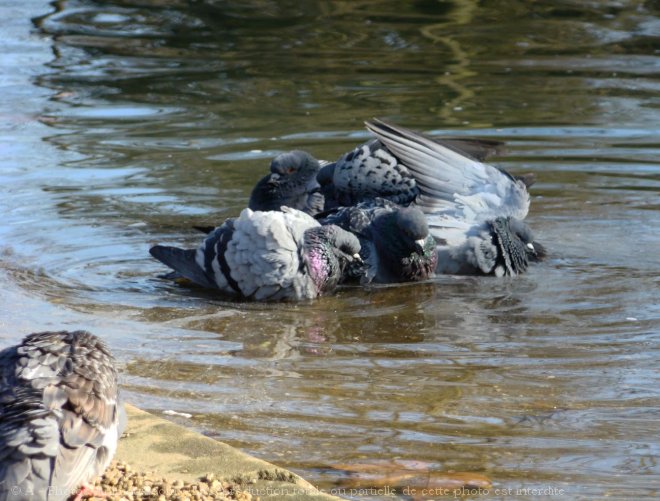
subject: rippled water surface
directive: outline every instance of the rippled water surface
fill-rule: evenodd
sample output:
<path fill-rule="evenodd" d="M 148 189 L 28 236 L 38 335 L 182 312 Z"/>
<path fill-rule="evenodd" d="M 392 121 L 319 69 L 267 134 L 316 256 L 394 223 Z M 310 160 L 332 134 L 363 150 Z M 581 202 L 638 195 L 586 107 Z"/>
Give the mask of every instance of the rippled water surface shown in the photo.
<path fill-rule="evenodd" d="M 157 413 L 170 409 L 193 414 L 186 425 L 296 471 L 323 489 L 396 484 L 399 464 L 436 486 L 455 471 L 486 476 L 494 488 L 473 498 L 495 498 L 495 489 L 557 488 L 547 499 L 637 499 L 659 495 L 660 165 L 660 9 L 655 1 L 349 1 L 77 0 L 2 2 L 0 10 L 6 22 L 0 28 L 0 116 L 2 163 L 0 167 L 0 342 L 5 346 L 34 330 L 84 327 L 106 338 L 121 361 L 123 385 L 128 400 Z M 536 173 L 529 223 L 550 251 L 550 259 L 516 279 L 441 277 L 429 283 L 393 287 L 347 288 L 313 303 L 260 305 L 237 302 L 156 279 L 164 268 L 146 253 L 152 243 L 192 245 L 199 240 L 190 225 L 218 223 L 244 208 L 252 185 L 266 172 L 271 156 L 298 147 L 330 161 L 369 137 L 361 122 L 375 116 L 428 132 L 496 138 L 507 142 L 507 151 L 493 162 L 515 173 Z M 541 496 L 518 491 L 515 499 L 537 499 Z"/>

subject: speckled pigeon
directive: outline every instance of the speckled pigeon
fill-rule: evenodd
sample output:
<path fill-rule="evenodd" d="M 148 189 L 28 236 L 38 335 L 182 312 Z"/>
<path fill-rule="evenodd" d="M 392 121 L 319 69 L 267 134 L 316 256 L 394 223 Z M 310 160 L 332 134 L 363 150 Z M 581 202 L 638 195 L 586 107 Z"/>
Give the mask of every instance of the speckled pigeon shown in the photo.
<path fill-rule="evenodd" d="M 406 208 L 381 198 L 348 207 L 342 207 L 329 212 L 320 220 L 324 224 L 334 224 L 347 230 L 358 236 L 361 246 L 360 254 L 363 263 L 349 265 L 345 274 L 346 279 L 358 279 L 362 283 L 392 283 L 424 280 L 434 275 L 437 259 L 435 240 L 430 234 L 425 216 L 419 209 L 412 207 Z"/>
<path fill-rule="evenodd" d="M 118 400 L 117 376 L 112 355 L 101 340 L 86 331 L 65 332 L 67 331 L 29 334 L 18 346 L 10 347 L 0 352 L 0 500 L 66 500 L 82 485 L 102 473 L 113 458 L 125 419 L 123 407 Z"/>
<path fill-rule="evenodd" d="M 248 207 L 256 211 L 264 211 L 279 210 L 281 206 L 287 206 L 313 215 L 323 210 L 324 206 L 323 196 L 320 192 L 320 186 L 316 178 L 320 165 L 319 161 L 304 151 L 295 150 L 290 152 L 282 153 L 273 159 L 270 166 L 271 173 L 260 180 L 254 188 L 251 194 Z"/>
<path fill-rule="evenodd" d="M 420 194 L 420 189 L 414 176 L 403 162 L 396 156 L 378 139 L 373 139 L 345 154 L 337 161 L 323 166 L 317 176 L 324 198 L 324 209 L 329 210 L 338 206 L 349 206 L 378 197 L 406 206 L 414 202 Z M 500 141 L 471 138 L 434 138 L 433 140 L 468 157 L 482 160 L 499 150 L 502 145 Z"/>
<path fill-rule="evenodd" d="M 543 247 L 535 241 L 532 232 L 523 221 L 527 214 L 530 202 L 525 179 L 517 179 L 504 171 L 479 161 L 456 148 L 452 148 L 410 130 L 376 120 L 366 124 L 386 149 L 406 167 L 419 192 L 414 199 L 414 205 L 425 213 L 433 236 L 438 244 L 438 273 L 516 275 L 525 271 L 529 262 L 541 259 L 545 254 Z"/>
<path fill-rule="evenodd" d="M 322 226 L 312 217 L 298 210 L 282 207 L 280 211 L 253 211 L 248 208 L 243 210 L 238 218 L 228 220 L 209 234 L 199 248 L 187 250 L 158 245 L 150 249 L 151 255 L 197 285 L 256 300 L 288 300 L 311 299 L 334 290 L 341 278 L 346 265 L 359 257 L 360 245 L 356 236 L 334 225 Z"/>

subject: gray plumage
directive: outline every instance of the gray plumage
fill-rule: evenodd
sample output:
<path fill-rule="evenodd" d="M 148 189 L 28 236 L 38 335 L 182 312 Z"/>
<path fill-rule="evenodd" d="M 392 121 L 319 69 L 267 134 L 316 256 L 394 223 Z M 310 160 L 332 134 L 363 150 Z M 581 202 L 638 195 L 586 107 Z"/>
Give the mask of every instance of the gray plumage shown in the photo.
<path fill-rule="evenodd" d="M 338 206 L 349 206 L 378 197 L 406 206 L 414 202 L 420 194 L 420 188 L 415 177 L 404 163 L 378 139 L 373 139 L 345 154 L 335 162 L 322 167 L 317 177 L 325 200 L 325 211 Z M 503 145 L 499 141 L 468 138 L 433 138 L 434 141 L 453 151 L 469 157 L 482 160 L 497 151 Z"/>
<path fill-rule="evenodd" d="M 375 120 L 366 124 L 382 143 L 408 170 L 420 192 L 413 204 L 426 214 L 431 233 L 438 244 L 438 273 L 514 275 L 524 272 L 529 262 L 540 260 L 546 252 L 534 239 L 532 232 L 523 221 L 527 214 L 530 202 L 525 180 L 516 178 L 501 170 L 481 162 L 462 152 L 407 129 Z"/>
<path fill-rule="evenodd" d="M 320 162 L 305 151 L 294 150 L 290 152 L 280 154 L 272 161 L 270 167 L 271 173 L 259 180 L 251 193 L 248 208 L 257 211 L 264 211 L 279 210 L 281 206 L 291 207 L 313 215 L 323 210 L 324 202 L 316 177 L 320 167 Z"/>
<path fill-rule="evenodd" d="M 150 249 L 151 255 L 183 276 L 199 285 L 254 300 L 311 299 L 334 290 L 342 276 L 345 266 L 355 259 L 359 259 L 360 243 L 354 235 L 334 225 L 322 226 L 312 217 L 298 210 L 282 207 L 280 211 L 254 211 L 245 208 L 238 218 L 228 220 L 209 234 L 197 250 L 187 250 L 159 245 Z"/>
<path fill-rule="evenodd" d="M 118 400 L 117 376 L 112 355 L 102 341 L 85 331 L 38 332 L 28 336 L 18 345 L 0 351 L 0 500 L 67 500 L 82 483 L 90 481 L 104 471 L 114 455 L 125 419 L 123 408 Z"/>
<path fill-rule="evenodd" d="M 348 266 L 346 274 L 347 279 L 358 279 L 362 284 L 371 282 L 382 283 L 407 282 L 424 280 L 434 275 L 437 261 L 435 241 L 431 235 L 424 214 L 417 208 L 405 208 L 384 199 L 376 198 L 372 201 L 360 203 L 354 206 L 338 208 L 325 216 L 322 220 L 322 224 L 335 224 L 353 233 L 359 238 L 361 247 L 360 255 L 364 264 Z"/>
<path fill-rule="evenodd" d="M 407 205 L 414 201 L 419 193 L 415 180 L 406 167 L 377 140 L 372 140 L 343 155 L 337 162 L 324 166 L 317 176 L 325 201 L 325 210 L 340 206 L 349 206 L 378 197 L 389 200 L 401 205 Z"/>

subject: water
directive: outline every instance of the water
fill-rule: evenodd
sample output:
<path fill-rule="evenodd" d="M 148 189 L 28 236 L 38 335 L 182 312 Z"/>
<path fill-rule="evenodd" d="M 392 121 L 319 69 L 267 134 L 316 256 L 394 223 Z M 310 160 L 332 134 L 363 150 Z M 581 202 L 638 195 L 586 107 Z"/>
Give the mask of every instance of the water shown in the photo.
<path fill-rule="evenodd" d="M 659 4 L 650 1 L 558 2 L 353 2 L 223 1 L 93 0 L 10 2 L 0 1 L 1 126 L 0 223 L 0 343 L 8 346 L 30 331 L 83 327 L 106 338 L 120 360 L 126 399 L 156 413 L 169 409 L 193 413 L 184 424 L 298 472 L 325 490 L 383 485 L 448 485 L 442 477 L 457 472 L 484 475 L 494 483 L 490 491 L 467 498 L 540 499 L 540 495 L 519 489 L 548 488 L 546 499 L 637 499 L 659 495 L 658 359 L 660 250 Z M 363 289 L 349 288 L 309 304 L 260 305 L 232 302 L 155 279 L 164 269 L 146 253 L 152 243 L 194 244 L 200 238 L 189 228 L 237 215 L 274 154 L 304 147 L 320 158 L 334 159 L 368 137 L 361 124 L 373 115 L 428 132 L 493 137 L 507 142 L 507 152 L 494 162 L 512 172 L 537 174 L 528 222 L 551 252 L 548 260 L 517 279 L 441 277 L 431 283 Z"/>

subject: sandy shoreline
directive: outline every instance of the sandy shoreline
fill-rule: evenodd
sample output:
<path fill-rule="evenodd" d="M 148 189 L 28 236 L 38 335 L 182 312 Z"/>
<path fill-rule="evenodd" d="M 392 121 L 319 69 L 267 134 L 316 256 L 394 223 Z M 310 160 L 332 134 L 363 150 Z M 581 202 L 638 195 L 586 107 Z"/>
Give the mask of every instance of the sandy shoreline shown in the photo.
<path fill-rule="evenodd" d="M 128 424 L 124 435 L 120 440 L 115 460 L 103 477 L 95 481 L 112 500 L 214 500 L 235 499 L 241 501 L 261 499 L 315 500 L 320 501 L 341 499 L 321 492 L 301 477 L 287 470 L 251 456 L 226 444 L 209 438 L 127 404 Z"/>

